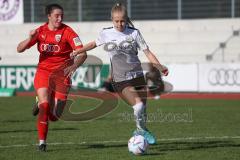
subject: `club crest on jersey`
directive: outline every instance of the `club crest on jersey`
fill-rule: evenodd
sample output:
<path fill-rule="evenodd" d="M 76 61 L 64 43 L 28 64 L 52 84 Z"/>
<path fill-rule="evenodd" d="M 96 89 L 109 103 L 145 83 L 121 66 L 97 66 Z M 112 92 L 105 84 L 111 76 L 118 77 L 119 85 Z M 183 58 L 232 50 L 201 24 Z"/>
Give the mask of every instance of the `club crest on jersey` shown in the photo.
<path fill-rule="evenodd" d="M 62 35 L 58 34 L 54 36 L 56 37 L 55 38 L 56 42 L 60 42 L 61 38 Z"/>
<path fill-rule="evenodd" d="M 129 36 L 126 36 L 126 41 L 128 42 L 132 42 L 134 40 L 133 37 Z"/>

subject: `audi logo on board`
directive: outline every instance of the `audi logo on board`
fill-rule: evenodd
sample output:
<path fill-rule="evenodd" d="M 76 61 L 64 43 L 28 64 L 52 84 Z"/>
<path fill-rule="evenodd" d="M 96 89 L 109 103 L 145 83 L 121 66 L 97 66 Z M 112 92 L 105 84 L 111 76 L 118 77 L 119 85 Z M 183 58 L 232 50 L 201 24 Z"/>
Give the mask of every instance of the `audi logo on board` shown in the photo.
<path fill-rule="evenodd" d="M 217 86 L 215 85 L 226 86 L 240 86 L 240 69 L 228 69 L 220 68 L 218 69 L 211 69 L 208 74 L 208 82 L 212 85 Z"/>

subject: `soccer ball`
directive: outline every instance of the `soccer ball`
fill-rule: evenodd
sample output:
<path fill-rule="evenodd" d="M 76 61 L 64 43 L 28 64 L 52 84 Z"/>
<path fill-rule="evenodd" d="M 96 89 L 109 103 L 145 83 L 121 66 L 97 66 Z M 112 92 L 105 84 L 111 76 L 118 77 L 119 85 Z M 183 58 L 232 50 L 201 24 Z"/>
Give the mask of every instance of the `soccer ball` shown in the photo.
<path fill-rule="evenodd" d="M 141 135 L 135 135 L 129 139 L 128 144 L 128 148 L 129 152 L 133 153 L 135 155 L 144 155 L 142 154 L 146 153 L 147 150 L 149 145 L 146 139 Z"/>

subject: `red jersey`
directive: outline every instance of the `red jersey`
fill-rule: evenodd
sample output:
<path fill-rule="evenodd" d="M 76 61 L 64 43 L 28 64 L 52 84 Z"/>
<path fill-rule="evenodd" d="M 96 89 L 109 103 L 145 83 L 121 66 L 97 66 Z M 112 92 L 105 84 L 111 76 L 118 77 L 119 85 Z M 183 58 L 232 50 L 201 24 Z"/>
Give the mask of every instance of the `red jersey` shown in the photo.
<path fill-rule="evenodd" d="M 66 60 L 70 60 L 70 53 L 77 49 L 82 48 L 82 44 L 80 39 L 78 35 L 68 26 L 64 24 L 58 29 L 54 31 L 49 30 L 48 25 L 48 23 L 47 23 L 37 28 L 38 32 L 38 35 L 34 38 L 32 40 L 29 44 L 28 46 L 29 48 L 35 44 L 37 43 L 37 47 L 39 52 L 40 52 L 38 68 L 46 69 L 47 70 L 51 71 L 56 69 L 60 67 L 65 64 Z"/>

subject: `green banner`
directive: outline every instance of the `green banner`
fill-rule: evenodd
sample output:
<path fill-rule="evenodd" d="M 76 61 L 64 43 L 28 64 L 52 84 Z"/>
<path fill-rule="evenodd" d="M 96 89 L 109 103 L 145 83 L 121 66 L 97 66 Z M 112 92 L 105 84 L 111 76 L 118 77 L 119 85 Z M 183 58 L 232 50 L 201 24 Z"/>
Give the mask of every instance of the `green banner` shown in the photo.
<path fill-rule="evenodd" d="M 0 97 L 10 97 L 15 95 L 15 89 L 4 88 L 0 88 Z"/>
<path fill-rule="evenodd" d="M 34 90 L 33 83 L 36 70 L 36 66 L 0 66 L 0 88 L 5 88 L 16 89 L 16 91 L 32 91 Z M 109 71 L 109 65 L 84 65 L 80 67 L 79 67 L 75 73 L 72 78 L 72 81 L 73 89 L 78 87 L 85 88 L 98 89 L 102 84 L 104 80 L 108 77 Z"/>

